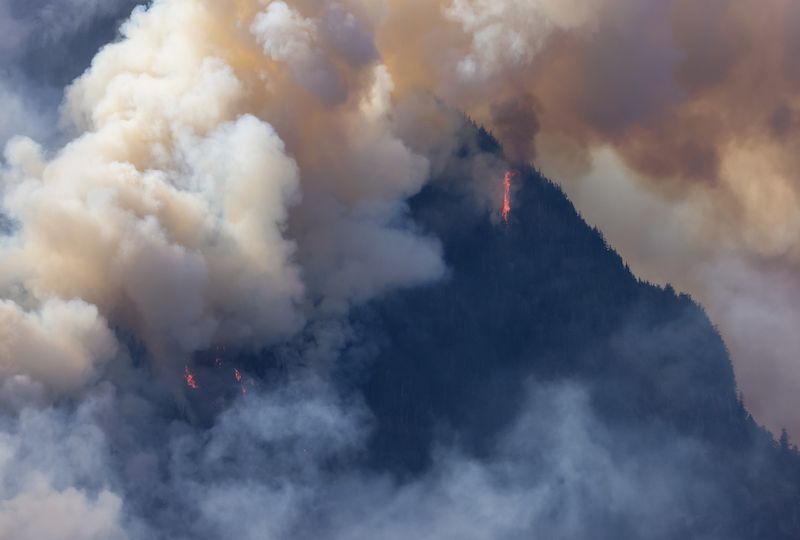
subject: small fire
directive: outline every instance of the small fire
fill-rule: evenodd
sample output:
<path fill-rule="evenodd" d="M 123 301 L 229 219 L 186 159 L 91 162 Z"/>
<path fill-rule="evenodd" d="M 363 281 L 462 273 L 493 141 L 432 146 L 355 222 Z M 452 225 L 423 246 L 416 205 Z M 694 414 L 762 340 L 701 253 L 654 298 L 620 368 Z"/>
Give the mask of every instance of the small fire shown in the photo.
<path fill-rule="evenodd" d="M 188 366 L 186 366 L 184 372 L 184 376 L 187 386 L 192 389 L 195 390 L 199 388 L 199 386 L 195 378 L 193 373 L 190 371 Z"/>
<path fill-rule="evenodd" d="M 515 172 L 509 170 L 505 172 L 504 179 L 504 195 L 502 211 L 502 221 L 507 224 L 511 209 L 511 179 L 515 176 Z"/>
<path fill-rule="evenodd" d="M 247 393 L 247 390 L 245 385 L 243 381 L 243 378 L 241 373 L 238 369 L 234 368 L 234 377 L 236 381 L 240 384 L 241 390 L 241 391 L 243 395 Z"/>

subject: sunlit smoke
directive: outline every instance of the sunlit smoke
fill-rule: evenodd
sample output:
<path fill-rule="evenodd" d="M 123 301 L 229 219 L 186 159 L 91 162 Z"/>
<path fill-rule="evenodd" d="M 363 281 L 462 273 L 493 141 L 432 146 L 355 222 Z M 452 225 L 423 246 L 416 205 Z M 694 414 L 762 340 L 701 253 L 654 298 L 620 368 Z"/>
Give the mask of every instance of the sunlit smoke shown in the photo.
<path fill-rule="evenodd" d="M 122 38 L 99 51 L 90 68 L 68 88 L 63 117 L 79 135 L 55 153 L 26 138 L 13 138 L 6 148 L 0 183 L 2 214 L 19 226 L 0 245 L 0 297 L 19 305 L 18 312 L 37 311 L 48 302 L 80 300 L 104 322 L 135 336 L 145 347 L 154 375 L 170 381 L 183 368 L 179 360 L 222 345 L 237 349 L 267 347 L 291 338 L 313 321 L 339 317 L 354 303 L 362 302 L 388 289 L 433 281 L 445 272 L 438 241 L 419 233 L 408 219 L 407 198 L 420 191 L 429 174 L 429 161 L 396 134 L 392 77 L 378 54 L 372 35 L 379 16 L 359 3 L 304 5 L 282 2 L 241 1 L 234 10 L 224 1 L 161 0 L 135 12 L 122 31 Z M 22 362 L 0 378 L 25 374 Z M 106 362 L 86 361 L 99 369 Z"/>

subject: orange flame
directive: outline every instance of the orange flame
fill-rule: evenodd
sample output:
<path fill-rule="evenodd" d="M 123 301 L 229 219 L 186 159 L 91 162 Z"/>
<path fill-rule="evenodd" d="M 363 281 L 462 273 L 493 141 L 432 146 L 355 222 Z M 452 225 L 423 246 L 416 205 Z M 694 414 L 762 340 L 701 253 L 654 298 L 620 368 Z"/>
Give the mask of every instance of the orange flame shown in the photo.
<path fill-rule="evenodd" d="M 506 171 L 504 177 L 504 195 L 502 211 L 502 219 L 507 224 L 511 209 L 511 180 L 516 174 L 512 171 Z"/>
<path fill-rule="evenodd" d="M 188 366 L 185 367 L 184 376 L 185 380 L 188 387 L 195 390 L 199 388 L 199 386 L 192 372 L 189 370 Z"/>
<path fill-rule="evenodd" d="M 234 368 L 234 377 L 236 381 L 240 384 L 241 390 L 241 391 L 243 395 L 247 393 L 246 387 L 243 381 L 243 378 L 241 373 L 238 369 Z"/>

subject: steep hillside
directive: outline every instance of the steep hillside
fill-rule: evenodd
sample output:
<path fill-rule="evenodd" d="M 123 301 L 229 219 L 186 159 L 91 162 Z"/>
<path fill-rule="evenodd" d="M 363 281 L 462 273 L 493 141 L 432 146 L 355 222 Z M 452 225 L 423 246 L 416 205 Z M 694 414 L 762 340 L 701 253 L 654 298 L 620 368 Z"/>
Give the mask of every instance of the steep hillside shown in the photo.
<path fill-rule="evenodd" d="M 473 197 L 479 183 L 493 182 L 502 190 L 502 178 L 469 178 L 455 164 L 429 185 L 412 203 L 414 221 L 441 240 L 450 274 L 444 282 L 397 292 L 358 311 L 352 319 L 361 336 L 377 341 L 377 356 L 356 381 L 376 419 L 370 455 L 375 466 L 407 475 L 427 470 L 441 445 L 456 445 L 477 457 L 490 459 L 503 433 L 530 407 L 530 387 L 568 383 L 579 386 L 588 396 L 590 410 L 611 436 L 612 455 L 623 461 L 658 455 L 678 440 L 694 448 L 688 459 L 652 463 L 685 480 L 685 496 L 703 501 L 663 537 L 790 538 L 799 534 L 798 511 L 797 456 L 755 424 L 740 401 L 725 345 L 699 305 L 685 295 L 638 280 L 598 232 L 583 221 L 561 190 L 530 167 L 518 167 L 512 181 L 512 210 L 507 223 L 497 218 L 497 210 L 483 206 Z M 606 537 L 626 536 L 625 519 L 612 512 L 602 521 Z M 490 136 L 480 131 L 477 145 L 466 145 L 461 156 L 476 152 L 500 153 Z M 695 492 L 700 485 L 710 487 L 713 495 Z"/>

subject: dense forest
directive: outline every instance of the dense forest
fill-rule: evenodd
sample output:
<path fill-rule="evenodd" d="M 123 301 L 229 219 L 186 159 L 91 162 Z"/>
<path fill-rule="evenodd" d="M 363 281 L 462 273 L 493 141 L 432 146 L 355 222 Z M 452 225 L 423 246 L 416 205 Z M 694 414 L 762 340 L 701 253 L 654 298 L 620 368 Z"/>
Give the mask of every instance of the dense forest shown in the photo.
<path fill-rule="evenodd" d="M 442 240 L 449 271 L 446 281 L 396 292 L 355 311 L 352 322 L 362 340 L 376 344 L 373 348 L 353 347 L 340 370 L 340 381 L 361 391 L 376 420 L 368 457 L 374 467 L 412 478 L 430 467 L 437 445 L 456 445 L 480 459 L 493 454 L 499 437 L 530 405 L 530 386 L 570 383 L 585 390 L 592 415 L 610 434 L 611 455 L 623 460 L 639 460 L 682 480 L 680 488 L 691 503 L 687 514 L 657 537 L 677 538 L 797 538 L 800 531 L 800 459 L 785 436 L 778 442 L 752 419 L 741 402 L 725 345 L 702 308 L 688 296 L 638 280 L 597 230 L 586 225 L 559 187 L 528 166 L 517 167 L 513 180 L 513 206 L 507 224 L 498 219 L 497 210 L 476 202 L 474 183 L 487 181 L 464 175 L 457 160 L 411 202 L 414 223 Z M 592 509 L 600 539 L 631 537 L 628 520 L 636 520 L 631 509 Z M 459 157 L 485 151 L 500 157 L 501 151 L 491 135 L 473 126 Z M 676 440 L 689 441 L 694 450 L 675 461 L 662 455 Z M 667 505 L 659 510 L 666 516 L 678 510 Z"/>

